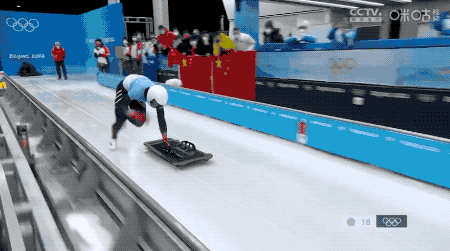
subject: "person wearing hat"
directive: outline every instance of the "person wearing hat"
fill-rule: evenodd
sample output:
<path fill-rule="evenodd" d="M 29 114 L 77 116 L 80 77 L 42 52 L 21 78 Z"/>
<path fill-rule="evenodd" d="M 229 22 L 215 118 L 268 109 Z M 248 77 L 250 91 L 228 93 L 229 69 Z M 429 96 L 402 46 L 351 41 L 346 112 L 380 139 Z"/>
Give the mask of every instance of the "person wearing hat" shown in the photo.
<path fill-rule="evenodd" d="M 348 22 L 347 18 L 345 17 L 344 17 L 341 22 L 335 25 L 335 28 L 332 29 L 329 34 L 328 39 L 332 40 L 334 44 L 343 45 L 353 45 L 353 42 L 355 42 L 357 38 L 357 30 L 353 29 L 352 28 L 352 24 Z"/>
<path fill-rule="evenodd" d="M 96 39 L 95 43 L 94 56 L 96 59 L 97 57 L 97 63 L 99 70 L 99 71 L 107 73 L 106 72 L 108 71 L 109 63 L 108 57 L 110 56 L 110 52 L 108 48 L 103 44 L 101 39 Z"/>
<path fill-rule="evenodd" d="M 284 38 L 283 37 L 280 33 L 279 29 L 273 27 L 273 22 L 269 20 L 265 24 L 265 29 L 263 33 L 264 40 L 263 38 L 264 43 L 282 43 L 284 42 Z"/>
<path fill-rule="evenodd" d="M 58 80 L 61 80 L 61 69 L 60 69 L 61 67 L 65 78 L 65 80 L 67 80 L 67 76 L 65 64 L 64 60 L 65 58 L 65 51 L 61 46 L 59 42 L 56 42 L 54 45 L 52 50 L 51 53 L 54 59 L 55 64 L 58 77 Z"/>

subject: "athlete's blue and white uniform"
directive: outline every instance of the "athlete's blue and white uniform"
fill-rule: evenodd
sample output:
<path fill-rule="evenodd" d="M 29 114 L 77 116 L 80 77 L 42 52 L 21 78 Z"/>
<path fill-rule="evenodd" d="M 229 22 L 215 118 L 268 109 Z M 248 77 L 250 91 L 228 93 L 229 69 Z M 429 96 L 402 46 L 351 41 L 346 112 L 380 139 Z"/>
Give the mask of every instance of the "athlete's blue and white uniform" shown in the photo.
<path fill-rule="evenodd" d="M 139 127 L 141 127 L 148 118 L 144 117 L 141 119 L 134 119 L 127 115 L 128 110 L 129 108 L 134 110 L 145 116 L 147 112 L 146 108 L 146 104 L 152 100 L 147 100 L 147 96 L 149 89 L 155 85 L 151 80 L 144 76 L 138 75 L 130 75 L 120 82 L 116 89 L 115 109 L 116 121 L 112 127 L 112 138 L 116 140 L 118 131 L 121 129 L 126 120 L 128 120 L 133 124 Z M 161 134 L 166 135 L 167 133 L 167 127 L 164 114 L 164 110 L 163 106 L 165 103 L 156 107 L 159 126 Z"/>

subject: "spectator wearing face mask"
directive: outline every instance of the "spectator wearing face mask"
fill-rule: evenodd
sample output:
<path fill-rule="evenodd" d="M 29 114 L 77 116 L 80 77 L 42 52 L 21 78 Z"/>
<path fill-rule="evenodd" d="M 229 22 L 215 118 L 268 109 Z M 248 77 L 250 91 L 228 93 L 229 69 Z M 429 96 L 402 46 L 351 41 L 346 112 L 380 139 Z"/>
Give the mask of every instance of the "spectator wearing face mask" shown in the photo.
<path fill-rule="evenodd" d="M 179 30 L 176 26 L 173 30 L 173 34 L 176 36 L 179 36 L 180 34 Z"/>
<path fill-rule="evenodd" d="M 180 35 L 175 38 L 172 48 L 177 50 L 178 52 L 183 53 L 187 53 L 187 46 L 189 44 L 184 43 L 184 37 Z"/>
<path fill-rule="evenodd" d="M 65 78 L 65 80 L 67 80 L 67 76 L 65 64 L 64 60 L 65 58 L 65 51 L 61 46 L 59 42 L 56 42 L 54 45 L 52 50 L 51 53 L 54 59 L 55 64 L 58 77 L 58 80 L 61 80 L 61 69 L 60 69 L 61 67 Z"/>
<path fill-rule="evenodd" d="M 265 24 L 265 29 L 263 33 L 264 40 L 264 43 L 284 43 L 284 39 L 282 35 L 280 33 L 278 28 L 274 28 L 273 26 L 273 22 L 271 21 L 267 21 Z"/>
<path fill-rule="evenodd" d="M 123 75 L 123 70 L 124 68 L 127 75 L 131 74 L 132 70 L 131 61 L 130 50 L 129 43 L 126 37 L 125 36 L 122 40 L 122 47 L 120 48 L 122 52 L 119 59 L 120 75 Z"/>
<path fill-rule="evenodd" d="M 195 36 L 200 36 L 201 34 L 199 30 L 197 29 L 193 29 L 193 31 L 192 35 Z"/>
<path fill-rule="evenodd" d="M 239 28 L 238 27 L 234 27 L 233 30 L 233 35 L 232 39 L 236 46 L 236 49 L 239 51 L 245 51 L 254 50 L 255 48 L 255 41 L 250 35 L 243 33 L 241 33 Z"/>
<path fill-rule="evenodd" d="M 146 41 L 143 42 L 144 48 L 144 53 L 143 62 L 144 64 L 148 64 L 149 63 L 149 59 L 154 58 L 156 55 L 155 45 L 156 43 L 156 36 L 152 34 L 149 37 Z"/>
<path fill-rule="evenodd" d="M 284 41 L 288 44 L 296 45 L 302 43 L 314 43 L 318 40 L 313 36 L 311 35 L 307 35 L 308 31 L 309 33 L 310 23 L 306 20 L 299 19 L 298 18 L 296 27 L 294 29 L 293 36 L 285 40 L 287 41 Z"/>
<path fill-rule="evenodd" d="M 132 35 L 132 41 L 133 41 L 131 45 L 129 45 L 130 50 L 129 55 L 131 57 L 132 69 L 132 74 L 143 75 L 143 62 L 142 60 L 143 48 L 141 43 L 138 43 L 137 34 Z"/>
<path fill-rule="evenodd" d="M 96 39 L 95 43 L 94 56 L 95 57 L 97 58 L 97 63 L 99 71 L 107 73 L 109 65 L 109 60 L 110 52 L 108 48 L 102 43 L 101 39 Z"/>
<path fill-rule="evenodd" d="M 197 46 L 199 42 L 200 38 L 199 36 L 194 35 L 189 38 L 189 43 L 188 52 L 187 50 L 186 55 L 199 55 L 198 47 Z"/>
<path fill-rule="evenodd" d="M 201 39 L 198 45 L 198 53 L 203 56 L 206 56 L 213 55 L 214 51 L 214 50 L 213 46 L 211 42 L 211 38 L 208 32 L 207 31 L 203 31 L 201 35 Z"/>

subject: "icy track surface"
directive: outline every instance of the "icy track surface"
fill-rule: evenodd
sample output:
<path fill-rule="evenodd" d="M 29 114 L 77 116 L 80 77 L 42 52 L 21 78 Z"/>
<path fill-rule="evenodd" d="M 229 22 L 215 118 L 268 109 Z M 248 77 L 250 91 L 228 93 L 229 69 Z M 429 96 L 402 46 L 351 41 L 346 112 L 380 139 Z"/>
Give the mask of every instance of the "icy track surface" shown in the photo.
<path fill-rule="evenodd" d="M 150 125 L 138 129 L 128 122 L 118 135 L 118 148 L 111 152 L 108 146 L 111 135 L 111 127 L 114 122 L 114 106 L 115 90 L 99 85 L 94 78 L 88 79 L 75 75 L 64 81 L 58 81 L 55 76 L 24 78 L 12 77 L 108 158 L 211 250 L 215 251 L 308 250 L 450 250 L 450 191 L 395 174 L 373 166 L 342 158 L 312 148 L 207 117 L 172 106 L 164 107 L 168 129 L 168 137 L 193 142 L 198 149 L 215 155 L 210 161 L 181 168 L 173 166 L 150 152 L 143 146 L 144 142 L 161 138 L 155 112 L 153 110 Z M 407 215 L 407 228 L 396 229 L 376 228 L 376 215 Z M 353 226 L 347 225 L 348 218 L 354 218 L 357 223 Z"/>

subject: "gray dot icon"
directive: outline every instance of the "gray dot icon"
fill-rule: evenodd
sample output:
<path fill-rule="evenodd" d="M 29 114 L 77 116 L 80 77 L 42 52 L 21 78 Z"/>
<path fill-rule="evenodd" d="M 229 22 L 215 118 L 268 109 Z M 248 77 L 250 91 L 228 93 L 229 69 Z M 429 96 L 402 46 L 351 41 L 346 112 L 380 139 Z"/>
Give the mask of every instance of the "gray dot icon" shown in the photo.
<path fill-rule="evenodd" d="M 351 218 L 350 217 L 347 221 L 347 225 L 350 226 L 354 226 L 355 224 L 355 219 Z"/>

